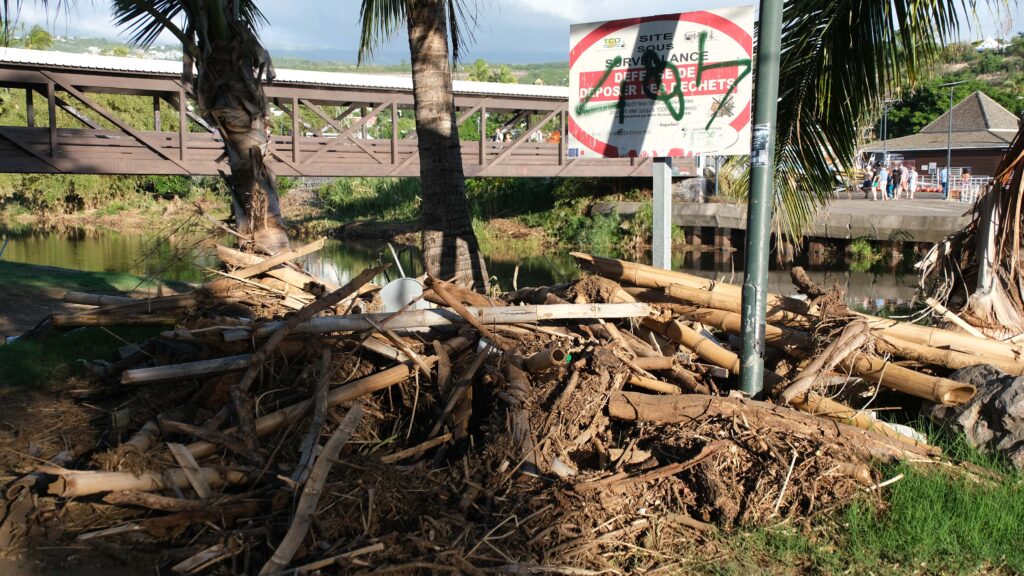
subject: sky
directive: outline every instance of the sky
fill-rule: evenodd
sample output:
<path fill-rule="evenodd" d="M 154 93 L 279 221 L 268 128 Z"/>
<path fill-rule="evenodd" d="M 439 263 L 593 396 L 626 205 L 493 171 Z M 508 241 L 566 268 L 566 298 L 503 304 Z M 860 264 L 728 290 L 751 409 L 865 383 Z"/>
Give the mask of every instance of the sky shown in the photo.
<path fill-rule="evenodd" d="M 744 4 L 735 0 L 645 0 L 641 3 L 619 0 L 475 0 L 477 29 L 463 56 L 465 63 L 480 58 L 496 63 L 536 63 L 568 60 L 568 30 L 571 23 L 590 22 Z M 261 38 L 272 54 L 354 62 L 357 56 L 359 0 L 266 0 L 257 2 L 271 24 L 261 31 Z M 56 35 L 93 36 L 115 39 L 119 36 L 109 21 L 108 3 L 101 0 L 78 0 L 71 15 L 55 13 L 52 0 L 49 13 L 31 0 L 25 0 L 19 20 L 29 25 L 42 23 Z M 988 8 L 980 8 L 969 29 L 962 32 L 963 40 L 980 40 L 988 36 L 1006 36 L 1024 30 L 1024 3 L 1011 2 L 1002 14 L 992 14 Z M 373 63 L 390 64 L 408 60 L 408 44 L 402 34 L 375 50 Z"/>

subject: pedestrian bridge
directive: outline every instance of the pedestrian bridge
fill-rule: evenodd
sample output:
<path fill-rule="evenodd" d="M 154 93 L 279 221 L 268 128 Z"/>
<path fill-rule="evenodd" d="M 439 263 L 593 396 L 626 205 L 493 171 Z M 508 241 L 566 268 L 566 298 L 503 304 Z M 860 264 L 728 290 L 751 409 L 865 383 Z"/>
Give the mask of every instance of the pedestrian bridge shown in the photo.
<path fill-rule="evenodd" d="M 10 104 L 20 106 L 23 98 L 26 121 L 10 126 L 12 114 L 0 115 L 0 172 L 28 173 L 214 175 L 229 171 L 221 137 L 194 112 L 181 77 L 182 64 L 177 62 L 0 48 L 0 87 L 12 89 Z M 275 82 L 264 87 L 276 119 L 268 163 L 277 175 L 299 177 L 384 176 L 419 176 L 419 155 L 414 130 L 400 131 L 400 116 L 412 114 L 413 100 L 411 78 L 363 74 L 278 70 Z M 614 177 L 651 176 L 651 158 L 606 159 L 569 157 L 566 145 L 568 88 L 456 81 L 453 87 L 458 124 L 473 126 L 475 140 L 461 140 L 465 175 L 473 177 Z M 96 94 L 122 94 L 139 97 L 153 106 L 142 122 L 130 119 L 100 101 Z M 495 141 L 481 118 L 499 118 L 514 136 L 509 141 Z M 693 159 L 679 159 L 675 169 L 684 175 L 693 173 Z"/>

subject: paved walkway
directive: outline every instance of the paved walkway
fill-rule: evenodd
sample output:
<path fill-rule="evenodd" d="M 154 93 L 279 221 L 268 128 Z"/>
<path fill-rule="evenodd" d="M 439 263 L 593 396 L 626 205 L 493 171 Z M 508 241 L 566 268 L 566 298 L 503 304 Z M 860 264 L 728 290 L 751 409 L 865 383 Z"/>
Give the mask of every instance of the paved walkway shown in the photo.
<path fill-rule="evenodd" d="M 942 200 L 940 195 L 920 193 L 913 199 L 874 201 L 861 197 L 834 199 L 817 217 L 807 236 L 820 238 L 849 239 L 867 237 L 872 239 L 923 242 L 937 242 L 969 223 L 972 205 Z M 677 203 L 673 203 L 673 223 L 678 226 L 735 229 L 746 229 L 746 209 L 744 205 L 712 203 Z M 640 208 L 640 202 L 605 202 L 595 204 L 594 212 L 608 213 L 615 209 L 621 215 L 633 214 Z"/>

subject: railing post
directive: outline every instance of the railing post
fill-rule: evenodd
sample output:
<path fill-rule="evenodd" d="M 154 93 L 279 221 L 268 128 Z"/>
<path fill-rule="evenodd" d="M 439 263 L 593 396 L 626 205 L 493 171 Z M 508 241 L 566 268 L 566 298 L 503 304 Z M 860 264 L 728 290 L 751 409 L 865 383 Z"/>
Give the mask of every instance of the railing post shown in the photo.
<path fill-rule="evenodd" d="M 179 90 L 178 94 L 179 128 L 179 160 L 184 161 L 186 156 L 188 127 L 186 111 L 186 95 L 184 90 Z"/>
<path fill-rule="evenodd" d="M 299 102 L 297 97 L 292 97 L 291 102 L 292 130 L 292 162 L 298 165 L 300 156 L 299 145 L 299 131 L 300 127 L 299 120 Z"/>
<path fill-rule="evenodd" d="M 567 128 L 566 124 L 567 116 L 567 104 L 565 104 L 566 108 L 561 111 L 560 116 L 559 127 L 560 133 L 558 155 L 558 166 L 561 167 L 565 165 L 565 156 L 567 136 Z"/>
<path fill-rule="evenodd" d="M 399 137 L 399 119 L 396 102 L 392 102 L 391 107 L 391 122 L 392 126 L 390 147 L 391 157 L 391 162 L 392 166 L 397 165 L 397 144 Z"/>
<path fill-rule="evenodd" d="M 55 84 L 51 81 L 47 81 L 47 94 L 49 126 L 50 153 L 51 159 L 55 160 L 58 156 L 58 137 L 57 128 L 56 107 Z"/>
<path fill-rule="evenodd" d="M 154 129 L 155 132 L 159 132 L 162 130 L 160 112 L 160 95 L 154 95 L 152 99 L 153 99 L 153 107 Z"/>
<path fill-rule="evenodd" d="M 479 163 L 482 167 L 485 163 L 487 134 L 486 126 L 487 110 L 486 106 L 482 106 L 480 111 L 479 134 Z"/>
<path fill-rule="evenodd" d="M 35 115 L 33 97 L 34 88 L 30 87 L 27 87 L 25 96 L 27 120 L 27 126 L 31 128 L 35 126 Z"/>

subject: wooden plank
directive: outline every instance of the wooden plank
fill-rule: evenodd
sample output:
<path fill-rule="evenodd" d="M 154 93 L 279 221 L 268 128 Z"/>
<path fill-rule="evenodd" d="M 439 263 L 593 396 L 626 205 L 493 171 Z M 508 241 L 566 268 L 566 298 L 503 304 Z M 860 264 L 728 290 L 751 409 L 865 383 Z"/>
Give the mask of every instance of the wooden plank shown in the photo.
<path fill-rule="evenodd" d="M 214 493 L 212 489 L 203 476 L 199 466 L 193 456 L 185 446 L 181 444 L 168 442 L 167 445 L 172 455 L 184 473 L 190 484 L 198 496 L 202 499 L 207 499 L 212 497 Z"/>

